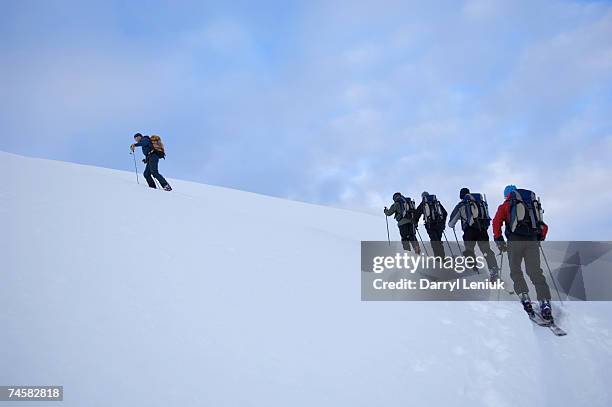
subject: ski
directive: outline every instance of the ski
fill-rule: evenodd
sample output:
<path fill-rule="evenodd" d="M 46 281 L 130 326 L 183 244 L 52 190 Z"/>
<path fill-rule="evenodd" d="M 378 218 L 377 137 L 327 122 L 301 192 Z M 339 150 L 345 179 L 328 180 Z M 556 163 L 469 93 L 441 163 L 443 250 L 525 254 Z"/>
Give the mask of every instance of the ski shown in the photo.
<path fill-rule="evenodd" d="M 554 321 L 550 321 L 543 319 L 540 313 L 534 310 L 534 315 L 529 317 L 534 323 L 540 326 L 549 328 L 556 336 L 563 336 L 568 335 L 563 329 L 556 325 Z"/>
<path fill-rule="evenodd" d="M 548 327 L 550 324 L 550 322 L 546 321 L 543 320 L 538 314 L 534 313 L 533 315 L 528 315 L 530 320 L 536 324 L 543 327 Z"/>
<path fill-rule="evenodd" d="M 540 311 L 535 311 L 536 314 L 542 321 L 546 323 L 546 325 L 542 325 L 547 327 L 557 336 L 563 336 L 567 335 L 566 331 L 563 330 L 563 329 L 556 325 L 557 324 L 553 321 L 555 320 L 551 321 L 544 320 L 539 312 Z"/>
<path fill-rule="evenodd" d="M 559 327 L 554 323 L 554 322 L 547 327 L 557 336 L 563 336 L 567 335 L 567 332 L 563 330 L 563 329 Z"/>

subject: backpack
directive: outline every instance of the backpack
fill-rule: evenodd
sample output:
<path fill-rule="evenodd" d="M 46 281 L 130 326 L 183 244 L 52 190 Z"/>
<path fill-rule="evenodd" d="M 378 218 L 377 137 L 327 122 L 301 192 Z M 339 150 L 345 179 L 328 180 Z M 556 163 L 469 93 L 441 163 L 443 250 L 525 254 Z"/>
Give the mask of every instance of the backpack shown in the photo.
<path fill-rule="evenodd" d="M 509 232 L 524 236 L 536 236 L 540 231 L 540 226 L 543 222 L 542 217 L 543 212 L 540 201 L 532 190 L 518 189 L 511 193 L 509 198 L 510 206 L 510 219 Z"/>
<path fill-rule="evenodd" d="M 425 223 L 439 223 L 444 221 L 443 216 L 442 209 L 441 211 L 440 203 L 437 199 L 436 195 L 432 195 L 430 194 L 423 198 L 423 212 L 425 219 Z"/>
<path fill-rule="evenodd" d="M 480 229 L 482 228 L 487 229 L 490 225 L 491 217 L 490 219 L 486 198 L 483 194 L 477 193 L 469 193 L 471 194 L 466 194 L 463 200 L 465 206 L 467 219 L 467 225 L 471 227 L 475 226 Z"/>
<path fill-rule="evenodd" d="M 159 135 L 150 135 L 150 140 L 152 144 L 153 150 L 160 158 L 165 158 L 165 150 L 164 145 Z"/>
<path fill-rule="evenodd" d="M 401 196 L 395 202 L 397 206 L 395 218 L 397 222 L 405 218 L 412 218 L 415 210 L 415 202 L 408 197 Z"/>

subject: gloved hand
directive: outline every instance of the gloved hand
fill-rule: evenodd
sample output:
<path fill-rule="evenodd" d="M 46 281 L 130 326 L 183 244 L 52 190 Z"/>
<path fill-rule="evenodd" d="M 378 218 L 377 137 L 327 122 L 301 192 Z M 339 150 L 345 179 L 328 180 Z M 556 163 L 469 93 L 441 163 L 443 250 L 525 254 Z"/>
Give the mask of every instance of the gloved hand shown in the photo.
<path fill-rule="evenodd" d="M 384 210 L 385 216 L 386 214 L 386 212 L 388 209 L 385 205 Z"/>
<path fill-rule="evenodd" d="M 546 226 L 542 221 L 539 225 L 539 232 L 537 236 L 538 241 L 544 241 L 545 239 L 545 235 L 544 233 Z"/>
<path fill-rule="evenodd" d="M 135 148 L 135 144 L 132 144 L 130 147 L 131 151 L 134 152 Z"/>
<path fill-rule="evenodd" d="M 498 249 L 501 251 L 499 252 L 506 252 L 507 250 L 507 244 L 502 236 L 499 237 L 494 239 Z"/>

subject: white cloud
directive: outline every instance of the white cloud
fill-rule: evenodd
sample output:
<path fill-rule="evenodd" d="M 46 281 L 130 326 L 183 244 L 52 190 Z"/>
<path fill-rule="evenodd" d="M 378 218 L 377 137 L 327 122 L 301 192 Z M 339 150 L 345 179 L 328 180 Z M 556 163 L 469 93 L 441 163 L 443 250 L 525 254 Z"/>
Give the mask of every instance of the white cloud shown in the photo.
<path fill-rule="evenodd" d="M 536 190 L 541 195 L 557 237 L 565 230 L 584 238 L 596 225 L 596 217 L 564 217 L 569 208 L 567 190 L 597 189 L 588 212 L 610 219 L 605 210 L 611 199 L 602 187 L 611 170 L 609 140 L 612 130 L 612 9 L 611 5 L 552 1 L 536 2 L 472 1 L 462 3 L 390 2 L 383 7 L 377 2 L 310 3 L 281 31 L 274 25 L 260 23 L 257 16 L 220 14 L 218 18 L 186 27 L 178 24 L 152 40 L 135 39 L 116 28 L 92 27 L 85 41 L 13 47 L 4 52 L 0 73 L 5 97 L 1 102 L 2 131 L 13 145 L 22 145 L 19 139 L 25 132 L 31 145 L 55 144 L 68 151 L 75 148 L 77 135 L 93 133 L 119 139 L 136 125 L 167 132 L 177 158 L 163 163 L 178 176 L 294 198 L 379 213 L 393 192 L 400 190 L 417 197 L 423 189 L 437 194 L 450 207 L 457 199 L 458 189 L 464 186 L 487 193 L 492 205 L 500 200 L 502 187 L 510 182 Z"/>

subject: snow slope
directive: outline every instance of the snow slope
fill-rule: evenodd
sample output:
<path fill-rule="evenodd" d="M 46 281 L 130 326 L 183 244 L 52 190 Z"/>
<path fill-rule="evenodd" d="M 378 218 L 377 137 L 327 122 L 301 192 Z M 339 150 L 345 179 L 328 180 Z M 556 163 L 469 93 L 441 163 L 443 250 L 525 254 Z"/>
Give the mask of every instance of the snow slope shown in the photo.
<path fill-rule="evenodd" d="M 66 406 L 401 406 L 432 405 L 477 406 L 611 406 L 612 308 L 609 303 L 567 303 L 559 320 L 570 335 L 559 339 L 545 329 L 533 326 L 516 303 L 466 303 L 360 302 L 360 240 L 385 240 L 384 218 L 171 179 L 175 192 L 154 191 L 135 183 L 134 173 L 23 157 L 0 152 L 0 172 L 4 180 L 0 193 L 0 213 L 2 262 L 0 290 L 0 384 L 64 384 Z"/>

